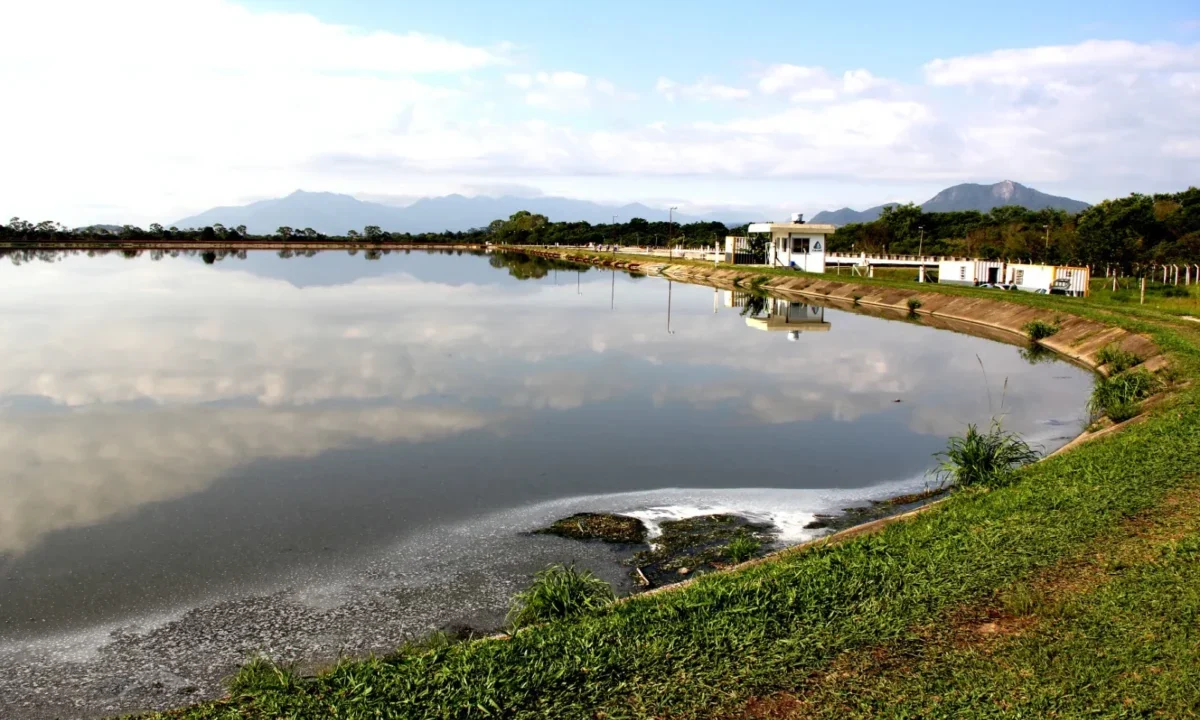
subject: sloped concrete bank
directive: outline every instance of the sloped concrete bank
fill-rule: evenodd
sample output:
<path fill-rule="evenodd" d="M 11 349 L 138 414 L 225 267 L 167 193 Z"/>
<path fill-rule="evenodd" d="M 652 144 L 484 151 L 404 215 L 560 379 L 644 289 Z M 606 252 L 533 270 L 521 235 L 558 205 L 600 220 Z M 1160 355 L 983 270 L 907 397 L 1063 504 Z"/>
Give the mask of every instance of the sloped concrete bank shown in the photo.
<path fill-rule="evenodd" d="M 797 296 L 827 301 L 831 304 L 855 305 L 886 309 L 902 315 L 913 312 L 917 315 L 960 322 L 1002 332 L 1014 340 L 1028 342 L 1023 326 L 1035 319 L 1059 325 L 1059 331 L 1038 344 L 1101 373 L 1105 371 L 1095 356 L 1109 344 L 1143 358 L 1143 366 L 1153 373 L 1166 366 L 1166 359 L 1151 338 L 1067 313 L 1031 307 L 1007 301 L 997 292 L 997 298 L 953 295 L 938 292 L 857 283 L 808 274 L 782 275 L 764 274 L 722 266 L 629 261 L 573 252 L 523 248 L 522 252 L 547 257 L 666 277 L 672 280 L 727 289 L 758 289 L 777 296 Z M 912 298 L 921 304 L 913 311 L 908 308 Z"/>

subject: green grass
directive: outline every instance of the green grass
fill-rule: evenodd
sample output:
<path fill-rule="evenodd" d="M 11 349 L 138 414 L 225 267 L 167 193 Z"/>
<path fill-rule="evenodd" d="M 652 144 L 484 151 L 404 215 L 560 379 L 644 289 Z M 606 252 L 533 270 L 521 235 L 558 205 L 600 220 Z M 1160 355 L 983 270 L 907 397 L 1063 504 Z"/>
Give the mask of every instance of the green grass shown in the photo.
<path fill-rule="evenodd" d="M 1200 453 L 1200 389 L 1188 386 L 1152 410 L 1147 421 L 1016 471 L 1003 486 L 953 494 L 935 509 L 878 532 L 781 556 L 735 572 L 705 575 L 682 589 L 600 605 L 570 619 L 529 626 L 511 638 L 441 646 L 382 658 L 345 662 L 314 678 L 273 685 L 171 714 L 188 718 L 486 718 L 707 717 L 724 710 L 735 714 L 747 699 L 799 686 L 845 654 L 911 638 L 913 628 L 932 622 L 954 608 L 990 598 L 1009 588 L 1010 607 L 1035 612 L 1041 601 L 1035 592 L 1011 591 L 1034 573 L 1084 549 L 1136 513 L 1151 511 L 1191 472 Z M 1080 680 L 1059 696 L 1061 705 L 1039 704 L 1021 717 L 1045 717 L 1044 708 L 1070 708 L 1062 717 L 1078 717 L 1112 709 L 1111 676 L 1093 668 L 1141 667 L 1157 651 L 1187 655 L 1187 630 L 1174 627 L 1166 642 L 1105 635 L 1101 615 L 1117 611 L 1154 631 L 1158 609 L 1165 608 L 1194 625 L 1197 615 L 1184 613 L 1200 582 L 1191 568 L 1195 552 L 1179 555 L 1167 555 L 1144 582 L 1115 590 L 1091 610 L 1080 606 L 1077 636 L 1067 633 L 1030 645 L 1027 651 L 1044 653 L 1043 671 L 1057 673 L 1054 658 L 1063 659 Z M 1173 305 L 1125 306 L 1111 298 L 1079 299 L 1009 292 L 1001 299 L 1095 319 L 1151 335 L 1185 379 L 1200 376 L 1200 328 L 1173 318 L 1196 310 Z M 959 684 L 955 704 L 946 707 L 994 717 L 1007 685 L 991 683 L 999 669 L 984 667 L 992 675 L 920 675 L 906 680 L 914 694 L 892 697 L 897 717 L 959 717 L 915 690 Z M 1177 698 L 1169 709 L 1181 709 L 1195 687 L 1195 669 L 1168 677 L 1150 698 Z M 994 291 L 853 278 L 854 282 L 992 298 Z M 1148 655 L 1109 663 L 1107 654 L 1124 655 L 1131 646 Z M 1182 582 L 1189 592 L 1165 592 Z M 933 703 L 933 712 L 924 712 L 922 697 Z"/>
<path fill-rule="evenodd" d="M 1137 369 L 1102 378 L 1097 379 L 1087 408 L 1094 417 L 1106 415 L 1115 422 L 1121 422 L 1137 414 L 1140 401 L 1152 394 L 1161 384 L 1159 380 L 1143 369 Z"/>
<path fill-rule="evenodd" d="M 749 534 L 743 533 L 734 537 L 725 548 L 725 552 L 730 561 L 737 563 L 743 562 L 752 558 L 757 555 L 762 546 L 762 542 L 757 538 Z"/>
<path fill-rule="evenodd" d="M 537 574 L 531 586 L 515 598 L 508 618 L 509 624 L 515 629 L 535 624 L 574 617 L 588 611 L 602 608 L 614 599 L 613 589 L 604 581 L 594 576 L 590 571 L 578 569 L 573 566 L 553 565 Z"/>
<path fill-rule="evenodd" d="M 1096 362 L 1106 367 L 1110 374 L 1120 373 L 1141 363 L 1142 359 L 1134 353 L 1120 349 L 1112 345 L 1107 345 L 1096 354 Z"/>
<path fill-rule="evenodd" d="M 841 660 L 839 677 L 831 682 L 810 683 L 799 694 L 805 701 L 776 716 L 780 720 L 807 718 L 1086 718 L 1194 718 L 1200 716 L 1200 567 L 1200 544 L 1194 511 L 1163 535 L 1155 526 L 1138 528 L 1152 538 L 1132 541 L 1117 534 L 1090 548 L 1092 560 L 1068 567 L 1050 588 L 1019 581 L 999 595 L 999 616 L 985 611 L 958 623 L 948 620 L 935 623 L 919 635 Z M 975 629 L 989 620 L 1002 631 L 984 636 Z"/>
<path fill-rule="evenodd" d="M 998 488 L 1011 481 L 1017 468 L 1036 461 L 1041 455 L 1017 434 L 1005 431 L 998 420 L 993 420 L 987 431 L 980 431 L 975 424 L 968 424 L 964 435 L 951 437 L 944 451 L 937 453 L 940 463 L 937 473 L 943 481 L 949 481 L 960 487 L 975 487 Z"/>

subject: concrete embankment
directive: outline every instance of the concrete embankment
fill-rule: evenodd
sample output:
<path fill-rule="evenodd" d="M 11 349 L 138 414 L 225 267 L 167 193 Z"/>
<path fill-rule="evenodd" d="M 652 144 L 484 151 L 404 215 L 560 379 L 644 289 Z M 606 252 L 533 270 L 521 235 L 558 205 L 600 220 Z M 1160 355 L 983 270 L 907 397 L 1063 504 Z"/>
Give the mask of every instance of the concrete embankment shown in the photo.
<path fill-rule="evenodd" d="M 1154 372 L 1166 365 L 1166 359 L 1150 338 L 1096 321 L 1062 312 L 1007 301 L 998 290 L 996 298 L 967 296 L 913 288 L 903 288 L 831 279 L 828 275 L 760 273 L 751 268 L 737 269 L 728 266 L 635 261 L 576 252 L 521 248 L 524 253 L 666 277 L 672 280 L 727 289 L 757 289 L 780 297 L 794 296 L 819 300 L 833 306 L 875 308 L 902 315 L 913 313 L 933 319 L 968 324 L 984 330 L 1000 331 L 1011 341 L 1027 337 L 1023 326 L 1032 321 L 1040 320 L 1058 325 L 1059 332 L 1038 342 L 1045 347 L 1095 370 L 1104 371 L 1097 359 L 1099 351 L 1109 345 L 1137 354 L 1147 370 Z M 910 299 L 920 304 L 914 310 L 910 309 Z"/>

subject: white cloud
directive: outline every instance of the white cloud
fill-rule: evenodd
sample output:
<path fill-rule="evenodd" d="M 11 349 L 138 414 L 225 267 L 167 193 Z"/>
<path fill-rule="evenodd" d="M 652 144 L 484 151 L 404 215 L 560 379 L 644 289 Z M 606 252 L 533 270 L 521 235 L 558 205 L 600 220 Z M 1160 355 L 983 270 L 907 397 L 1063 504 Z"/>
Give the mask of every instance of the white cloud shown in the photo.
<path fill-rule="evenodd" d="M 536 108 L 558 111 L 583 110 L 618 97 L 617 89 L 612 82 L 602 78 L 593 78 L 574 71 L 560 71 L 550 72 L 542 71 L 535 74 L 511 74 L 506 77 L 508 83 L 528 92 L 524 96 L 527 104 Z"/>
<path fill-rule="evenodd" d="M 833 101 L 843 96 L 857 96 L 868 92 L 890 87 L 894 84 L 883 80 L 864 69 L 847 70 L 839 77 L 820 66 L 799 66 L 788 64 L 779 64 L 768 67 L 762 74 L 758 83 L 759 91 L 766 95 L 786 94 L 793 102 Z"/>
<path fill-rule="evenodd" d="M 656 91 L 668 100 L 673 102 L 678 98 L 682 98 L 703 101 L 730 101 L 748 98 L 751 94 L 748 89 L 731 86 L 718 83 L 708 78 L 703 78 L 697 82 L 689 85 L 682 85 L 666 77 L 659 77 L 655 87 Z"/>
<path fill-rule="evenodd" d="M 1169 43 L 1140 44 L 1128 41 L 1101 41 L 1093 40 L 1074 45 L 1000 50 L 983 54 L 930 61 L 924 68 L 926 80 L 931 84 L 943 86 L 985 84 L 1020 86 L 1084 78 L 1122 82 L 1122 75 L 1127 79 L 1143 73 L 1154 73 L 1178 68 L 1193 69 L 1200 66 L 1200 45 L 1182 46 Z"/>
<path fill-rule="evenodd" d="M 462 92 L 420 78 L 425 74 L 456 73 L 506 63 L 506 48 L 473 47 L 447 39 L 412 33 L 371 32 L 325 23 L 303 13 L 253 12 L 226 0 L 120 0 L 102 3 L 50 0 L 34 3 L 0 3 L 0 26 L 7 29 L 0 47 L 0 81 L 8 102 L 26 110 L 6 113 L 0 147 L 6 168 L 0 179 L 0 195 L 9 214 L 64 219 L 62 210 L 69 207 L 82 222 L 111 211 L 132 221 L 171 220 L 197 207 L 307 184 L 318 188 L 329 181 L 297 177 L 296 168 L 307 157 L 327 152 L 367 151 L 378 146 L 380 136 L 439 127 L 457 116 Z"/>

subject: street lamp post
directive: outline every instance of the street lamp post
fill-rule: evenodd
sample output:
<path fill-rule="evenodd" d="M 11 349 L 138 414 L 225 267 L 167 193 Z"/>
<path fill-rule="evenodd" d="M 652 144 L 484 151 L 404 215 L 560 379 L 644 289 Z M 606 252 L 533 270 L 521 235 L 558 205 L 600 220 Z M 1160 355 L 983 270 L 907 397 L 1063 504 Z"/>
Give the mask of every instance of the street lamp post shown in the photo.
<path fill-rule="evenodd" d="M 668 254 L 670 260 L 673 256 L 673 249 L 671 245 L 673 226 L 673 211 L 679 208 L 673 206 L 669 208 L 669 221 L 667 238 Z"/>
<path fill-rule="evenodd" d="M 923 261 L 923 240 L 924 230 L 923 225 L 919 227 L 919 243 L 918 262 L 920 263 L 919 268 L 919 282 L 924 283 L 925 281 L 925 265 Z"/>
<path fill-rule="evenodd" d="M 1049 224 L 1044 224 L 1045 236 L 1045 244 L 1046 256 L 1048 260 L 1049 254 L 1050 227 Z"/>

